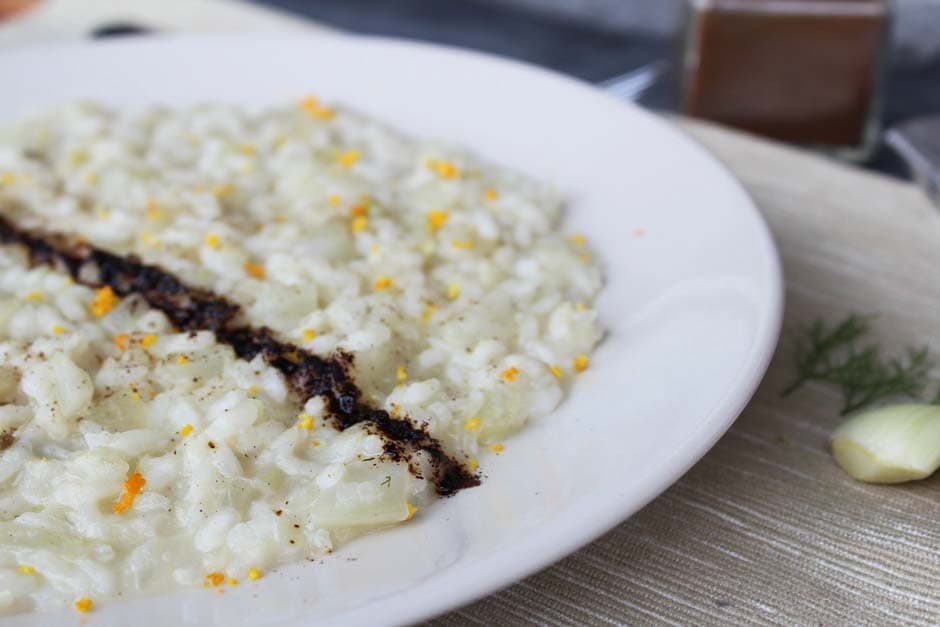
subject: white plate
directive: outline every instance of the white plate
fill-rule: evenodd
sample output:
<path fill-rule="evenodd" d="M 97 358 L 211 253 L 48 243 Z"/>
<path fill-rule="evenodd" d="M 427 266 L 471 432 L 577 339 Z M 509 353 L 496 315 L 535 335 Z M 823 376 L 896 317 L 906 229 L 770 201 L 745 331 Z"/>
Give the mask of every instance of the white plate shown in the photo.
<path fill-rule="evenodd" d="M 429 617 L 494 591 L 570 553 L 625 519 L 670 485 L 711 447 L 744 407 L 763 374 L 776 343 L 782 308 L 781 273 L 773 242 L 763 221 L 742 189 L 710 155 L 661 120 L 576 81 L 535 68 L 479 54 L 413 43 L 333 35 L 307 39 L 291 35 L 278 38 L 267 36 L 159 38 L 7 52 L 0 58 L 0 119 L 82 97 L 131 106 L 157 101 L 175 105 L 210 99 L 255 105 L 294 100 L 309 92 L 342 101 L 408 131 L 468 145 L 485 156 L 555 182 L 570 199 L 569 226 L 586 235 L 603 260 L 608 281 L 598 307 L 609 334 L 559 411 L 507 440 L 504 454 L 482 458 L 484 485 L 433 505 L 407 525 L 354 541 L 326 559 L 282 568 L 261 580 L 216 594 L 199 588 L 155 598 L 102 602 L 85 624 L 283 624 L 287 625 L 404 623 Z M 69 614 L 13 618 L 10 624 L 59 625 Z"/>

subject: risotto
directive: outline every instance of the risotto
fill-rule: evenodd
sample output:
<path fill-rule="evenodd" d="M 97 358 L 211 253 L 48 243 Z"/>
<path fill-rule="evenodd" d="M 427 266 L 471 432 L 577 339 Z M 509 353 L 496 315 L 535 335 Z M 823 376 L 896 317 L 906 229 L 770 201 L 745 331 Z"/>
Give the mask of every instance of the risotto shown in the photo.
<path fill-rule="evenodd" d="M 603 334 L 592 307 L 602 276 L 582 237 L 561 232 L 561 200 L 553 189 L 449 146 L 413 140 L 357 113 L 307 97 L 298 104 L 251 114 L 226 105 L 117 111 L 90 104 L 78 104 L 3 130 L 0 141 L 0 613 L 72 607 L 81 613 L 116 595 L 129 596 L 185 586 L 245 584 L 280 564 L 326 554 L 359 534 L 433 513 L 432 500 L 477 483 L 487 455 L 513 453 L 507 437 L 525 423 L 555 409 Z"/>

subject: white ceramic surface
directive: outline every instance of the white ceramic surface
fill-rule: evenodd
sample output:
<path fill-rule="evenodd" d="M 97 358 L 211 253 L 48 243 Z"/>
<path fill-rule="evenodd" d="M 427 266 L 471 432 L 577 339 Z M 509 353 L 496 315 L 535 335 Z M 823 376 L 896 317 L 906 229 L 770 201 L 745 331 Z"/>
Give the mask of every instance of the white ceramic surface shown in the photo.
<path fill-rule="evenodd" d="M 581 83 L 538 69 L 484 55 L 414 43 L 333 35 L 312 38 L 263 36 L 158 38 L 6 52 L 0 59 L 0 120 L 78 98 L 92 98 L 119 105 L 225 100 L 252 106 L 295 99 L 308 92 L 345 102 L 407 131 L 466 144 L 487 157 L 555 182 L 570 200 L 569 227 L 585 234 L 604 262 L 608 282 L 598 307 L 609 334 L 559 411 L 508 439 L 503 455 L 481 457 L 484 485 L 433 505 L 404 526 L 351 542 L 328 558 L 281 568 L 259 581 L 229 589 L 222 595 L 200 589 L 142 599 L 105 602 L 82 620 L 85 625 L 385 624 L 409 622 L 437 614 L 500 588 L 568 554 L 629 516 L 666 488 L 708 450 L 744 407 L 764 372 L 777 340 L 782 307 L 782 281 L 775 248 L 763 221 L 739 185 L 703 150 L 664 122 Z M 9 625 L 59 625 L 76 619 L 70 612 L 8 618 Z"/>

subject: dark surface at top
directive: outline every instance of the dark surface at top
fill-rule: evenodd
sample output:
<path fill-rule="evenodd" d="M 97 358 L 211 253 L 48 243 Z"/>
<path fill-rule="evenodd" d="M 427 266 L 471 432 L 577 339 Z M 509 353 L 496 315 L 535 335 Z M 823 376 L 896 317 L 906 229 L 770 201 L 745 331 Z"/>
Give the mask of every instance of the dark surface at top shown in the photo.
<path fill-rule="evenodd" d="M 476 49 L 530 62 L 593 82 L 599 82 L 655 60 L 676 57 L 677 45 L 668 39 L 575 23 L 550 14 L 540 14 L 516 7 L 474 0 L 256 0 L 260 4 L 283 10 L 352 32 L 409 38 Z M 940 58 L 915 66 L 890 66 L 884 100 L 884 125 L 890 126 L 902 120 L 921 115 L 940 114 Z M 906 169 L 890 151 L 883 149 L 878 151 L 869 166 L 893 174 L 906 175 Z M 643 104 L 656 108 L 670 108 L 674 90 L 661 83 L 642 99 Z"/>
<path fill-rule="evenodd" d="M 586 25 L 566 22 L 557 17 L 535 13 L 522 9 L 472 0 L 262 0 L 258 4 L 274 7 L 352 32 L 416 39 L 481 50 L 538 64 L 594 82 L 606 79 L 668 54 L 672 47 L 668 41 L 647 36 L 603 30 Z"/>
<path fill-rule="evenodd" d="M 678 44 L 669 38 L 569 21 L 555 14 L 539 13 L 519 7 L 482 0 L 253 0 L 259 4 L 285 11 L 351 32 L 422 40 L 484 51 L 536 64 L 595 83 L 624 73 L 651 62 L 663 59 L 677 60 Z M 915 63 L 889 62 L 884 99 L 883 123 L 886 128 L 913 117 L 940 113 L 940 57 Z M 667 76 L 642 96 L 641 104 L 656 109 L 672 109 L 676 100 L 675 79 Z M 907 167 L 888 149 L 882 146 L 866 166 L 891 174 L 907 177 Z M 125 35 L 144 31 L 147 25 L 117 24 L 99 26 L 93 36 Z"/>

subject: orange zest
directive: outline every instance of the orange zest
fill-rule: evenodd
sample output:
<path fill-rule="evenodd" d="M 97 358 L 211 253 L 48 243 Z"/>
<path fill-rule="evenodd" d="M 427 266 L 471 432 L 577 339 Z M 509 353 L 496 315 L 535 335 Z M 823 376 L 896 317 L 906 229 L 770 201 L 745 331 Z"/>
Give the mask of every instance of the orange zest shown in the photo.
<path fill-rule="evenodd" d="M 306 113 L 312 117 L 321 120 L 329 120 L 333 118 L 335 114 L 335 111 L 329 107 L 321 105 L 319 101 L 316 97 L 311 95 L 302 99 L 299 104 L 300 108 Z"/>
<path fill-rule="evenodd" d="M 141 491 L 147 482 L 140 473 L 135 472 L 128 477 L 124 484 L 124 491 L 120 499 L 113 504 L 113 509 L 114 513 L 119 514 L 124 512 L 132 506 L 136 497 Z"/>
<path fill-rule="evenodd" d="M 364 217 L 368 215 L 368 205 L 364 202 L 360 202 L 350 207 L 350 212 L 351 216 L 356 217 Z"/>
<path fill-rule="evenodd" d="M 130 335 L 126 333 L 123 333 L 114 335 L 113 340 L 114 345 L 119 349 L 123 351 L 127 349 L 129 344 L 130 339 Z"/>
<path fill-rule="evenodd" d="M 448 211 L 439 210 L 429 211 L 427 215 L 427 222 L 428 230 L 433 232 L 438 230 L 444 226 L 449 217 Z"/>
<path fill-rule="evenodd" d="M 106 285 L 95 292 L 95 295 L 90 307 L 92 314 L 97 317 L 101 317 L 107 314 L 114 308 L 118 301 L 118 297 L 110 286 Z"/>
<path fill-rule="evenodd" d="M 266 275 L 266 270 L 264 266 L 260 264 L 250 262 L 246 262 L 243 267 L 244 271 L 250 276 L 256 279 L 264 279 Z"/>

